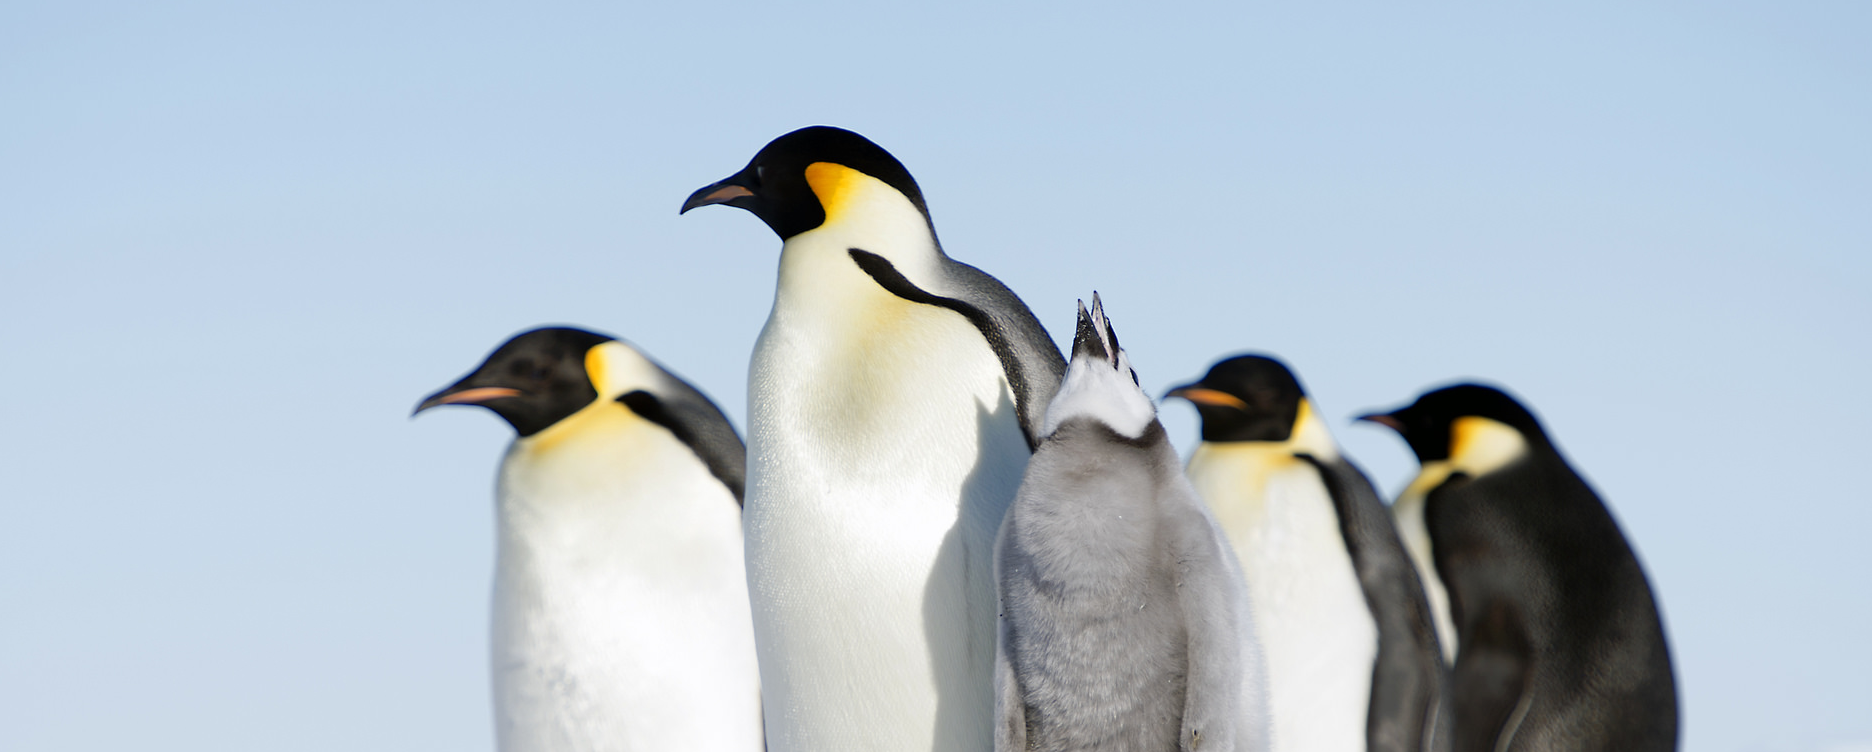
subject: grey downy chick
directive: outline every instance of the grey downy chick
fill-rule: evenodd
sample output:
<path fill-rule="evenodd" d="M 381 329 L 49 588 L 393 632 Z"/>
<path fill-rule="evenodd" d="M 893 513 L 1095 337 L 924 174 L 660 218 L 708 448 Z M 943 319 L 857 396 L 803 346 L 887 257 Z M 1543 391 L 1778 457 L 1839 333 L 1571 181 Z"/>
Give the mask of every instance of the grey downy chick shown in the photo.
<path fill-rule="evenodd" d="M 1209 512 L 1195 493 L 1095 294 L 1090 313 L 1081 301 L 1071 363 L 1046 415 L 1042 438 L 1002 526 L 995 551 L 1000 610 L 996 658 L 996 749 L 1000 752 L 1028 750 L 1242 750 L 1267 748 L 1267 719 L 1263 669 L 1239 564 Z"/>

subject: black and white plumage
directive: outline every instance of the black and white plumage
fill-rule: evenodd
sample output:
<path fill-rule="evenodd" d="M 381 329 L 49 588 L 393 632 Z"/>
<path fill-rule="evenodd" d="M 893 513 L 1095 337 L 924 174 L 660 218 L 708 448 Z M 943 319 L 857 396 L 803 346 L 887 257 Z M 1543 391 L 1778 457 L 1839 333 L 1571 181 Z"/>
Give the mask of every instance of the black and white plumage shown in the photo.
<path fill-rule="evenodd" d="M 995 560 L 1001 610 L 996 676 L 997 706 L 996 749 L 1002 752 L 1033 750 L 1261 750 L 1267 743 L 1261 660 L 1240 571 L 1220 531 L 1189 483 L 1095 296 L 1090 313 L 1081 304 L 1071 366 L 1047 411 L 1043 437 L 1001 531 Z"/>
<path fill-rule="evenodd" d="M 771 746 L 777 751 L 980 750 L 991 744 L 994 587 L 991 573 L 994 538 L 1039 434 L 1039 417 L 1065 367 L 1056 347 L 1025 304 L 995 278 L 949 258 L 938 243 L 921 191 L 902 164 L 874 143 L 841 128 L 813 127 L 786 134 L 764 147 L 741 172 L 694 192 L 682 210 L 720 203 L 751 211 L 782 239 L 775 304 L 755 348 L 749 374 L 748 564 Z"/>
<path fill-rule="evenodd" d="M 1531 412 L 1499 389 L 1464 383 L 1426 393 L 1409 407 L 1363 417 L 1400 432 L 1419 459 L 1422 469 L 1394 507 L 1413 555 L 1430 564 L 1422 574 L 1447 592 L 1447 615 L 1456 651 L 1451 675 L 1456 751 L 1674 750 L 1678 734 L 1676 693 L 1669 650 L 1652 592 L 1639 562 L 1604 503 L 1564 459 Z"/>
<path fill-rule="evenodd" d="M 1172 389 L 1167 396 L 1188 399 L 1202 415 L 1202 441 L 1189 460 L 1188 475 L 1230 540 L 1252 592 L 1257 628 L 1266 653 L 1274 750 L 1298 752 L 1441 749 L 1448 740 L 1443 664 L 1422 586 L 1382 501 L 1365 475 L 1344 456 L 1299 381 L 1285 365 L 1270 357 L 1244 354 L 1217 362 L 1201 380 Z"/>
<path fill-rule="evenodd" d="M 571 328 L 543 328 L 520 334 L 496 349 L 476 371 L 422 401 L 417 412 L 441 405 L 478 405 L 504 418 L 518 433 L 501 464 L 497 490 L 498 553 L 493 603 L 492 665 L 498 744 L 503 752 L 626 752 L 683 749 L 753 752 L 762 748 L 759 684 L 745 581 L 740 516 L 745 452 L 731 424 L 705 396 L 631 347 L 611 337 Z"/>

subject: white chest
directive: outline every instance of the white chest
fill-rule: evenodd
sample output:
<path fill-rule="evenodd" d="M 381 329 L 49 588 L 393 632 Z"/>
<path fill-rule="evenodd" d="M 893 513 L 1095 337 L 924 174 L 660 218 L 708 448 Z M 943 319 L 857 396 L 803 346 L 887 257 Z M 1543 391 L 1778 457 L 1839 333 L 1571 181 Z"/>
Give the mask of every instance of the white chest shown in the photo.
<path fill-rule="evenodd" d="M 993 539 L 1029 456 L 1000 363 L 978 330 L 954 310 L 904 301 L 881 288 L 852 263 L 846 249 L 864 246 L 829 233 L 806 242 L 797 237 L 785 249 L 774 311 L 758 342 L 751 369 L 747 553 L 771 743 L 774 749 L 979 749 L 987 746 L 992 706 L 990 671 L 994 647 Z M 900 267 L 915 284 L 921 272 Z"/>
<path fill-rule="evenodd" d="M 492 655 L 499 736 L 503 751 L 709 749 L 750 751 L 760 748 L 758 680 L 744 578 L 739 515 L 730 493 L 711 477 L 691 451 L 661 429 L 636 420 L 639 425 L 618 430 L 587 430 L 548 446 L 518 442 L 504 463 L 499 492 L 499 554 L 495 587 Z M 619 405 L 617 416 L 600 416 L 600 422 L 632 420 Z"/>
<path fill-rule="evenodd" d="M 1445 662 L 1453 665 L 1457 648 L 1457 637 L 1450 608 L 1448 592 L 1436 570 L 1425 515 L 1426 493 L 1423 484 L 1413 484 L 1398 499 L 1393 506 L 1392 511 L 1401 540 L 1410 557 L 1424 587 L 1427 601 Z"/>
<path fill-rule="evenodd" d="M 1378 645 L 1377 631 L 1344 541 L 1337 514 L 1316 470 L 1284 448 L 1265 450 L 1246 444 L 1203 444 L 1188 467 L 1193 484 L 1211 507 L 1240 559 L 1267 662 L 1273 740 L 1276 750 L 1363 750 L 1371 693 L 1371 678 Z"/>

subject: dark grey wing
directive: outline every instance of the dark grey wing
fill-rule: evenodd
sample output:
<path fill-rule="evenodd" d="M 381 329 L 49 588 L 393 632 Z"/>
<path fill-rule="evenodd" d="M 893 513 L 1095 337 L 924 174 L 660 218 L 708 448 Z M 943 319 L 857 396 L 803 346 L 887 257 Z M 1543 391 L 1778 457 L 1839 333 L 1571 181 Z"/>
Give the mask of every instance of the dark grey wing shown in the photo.
<path fill-rule="evenodd" d="M 1003 283 L 975 267 L 944 258 L 945 288 L 942 295 L 920 289 L 903 276 L 890 261 L 877 254 L 855 248 L 848 251 L 858 266 L 889 292 L 907 300 L 947 308 L 963 315 L 980 331 L 998 357 L 1013 393 L 1018 417 L 1031 450 L 1038 445 L 1047 406 L 1065 373 L 1066 363 L 1056 345 L 1029 308 Z"/>
<path fill-rule="evenodd" d="M 1455 730 L 1454 751 L 1459 752 L 1493 752 L 1512 748 L 1512 741 L 1533 697 L 1529 690 L 1534 667 L 1533 650 L 1518 612 L 1507 599 L 1496 599 L 1483 604 L 1478 617 L 1461 637 L 1461 649 L 1451 676 L 1452 695 L 1455 699 Z"/>
<path fill-rule="evenodd" d="M 693 451 L 713 475 L 725 485 L 739 505 L 744 503 L 746 463 L 745 445 L 733 426 L 717 406 L 703 394 L 672 374 L 655 394 L 640 389 L 619 396 L 618 401 L 642 417 L 666 428 Z"/>
<path fill-rule="evenodd" d="M 1300 455 L 1317 469 L 1334 504 L 1344 540 L 1380 634 L 1367 727 L 1369 751 L 1448 750 L 1451 712 L 1446 693 L 1446 673 L 1423 585 L 1394 527 L 1393 519 L 1366 476 L 1354 465 L 1342 459 L 1326 462 L 1308 455 Z"/>

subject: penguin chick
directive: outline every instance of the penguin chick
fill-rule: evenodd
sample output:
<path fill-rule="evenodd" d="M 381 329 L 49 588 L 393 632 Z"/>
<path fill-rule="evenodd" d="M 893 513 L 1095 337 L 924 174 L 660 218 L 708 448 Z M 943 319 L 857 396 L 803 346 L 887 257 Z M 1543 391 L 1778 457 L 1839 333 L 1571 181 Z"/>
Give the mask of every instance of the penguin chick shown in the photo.
<path fill-rule="evenodd" d="M 1190 479 L 1215 516 L 1239 558 L 1253 601 L 1255 621 L 1267 659 L 1274 749 L 1287 752 L 1439 749 L 1447 743 L 1447 704 L 1443 701 L 1444 669 L 1424 592 L 1387 510 L 1365 475 L 1342 455 L 1330 431 L 1292 371 L 1275 358 L 1243 354 L 1217 362 L 1201 380 L 1175 388 L 1165 396 L 1188 399 L 1201 415 L 1202 440 L 1187 465 Z"/>
<path fill-rule="evenodd" d="M 497 551 L 491 650 L 498 746 L 503 752 L 634 751 L 689 749 L 752 752 L 763 747 L 757 669 L 744 573 L 739 503 L 743 485 L 744 449 L 732 426 L 708 398 L 622 341 L 579 329 L 545 328 L 524 332 L 497 348 L 476 371 L 422 401 L 416 412 L 447 404 L 483 406 L 510 423 L 517 435 L 501 464 L 497 489 Z"/>
<path fill-rule="evenodd" d="M 1028 750 L 1228 750 L 1265 749 L 1266 723 L 1261 667 L 1244 585 L 1232 552 L 1181 471 L 1180 464 L 1095 295 L 1090 313 L 1080 304 L 1072 360 L 1046 415 L 1046 430 L 1005 520 L 997 544 L 996 572 L 1001 606 L 996 658 L 997 751 Z"/>
<path fill-rule="evenodd" d="M 1393 428 L 1409 443 L 1422 468 L 1394 508 L 1413 555 L 1434 565 L 1422 574 L 1447 592 L 1447 615 L 1456 649 L 1451 678 L 1456 751 L 1672 750 L 1677 741 L 1677 702 L 1670 655 L 1654 598 L 1639 562 L 1604 503 L 1562 456 L 1533 414 L 1513 398 L 1493 387 L 1464 383 L 1426 393 L 1410 406 L 1361 418 Z"/>
<path fill-rule="evenodd" d="M 748 374 L 749 466 L 746 551 L 770 742 L 775 752 L 979 752 L 992 744 L 994 615 L 993 548 L 996 533 L 1039 434 L 1040 416 L 1066 368 L 1057 347 L 1024 303 L 994 277 L 948 257 L 938 242 L 921 190 L 904 165 L 878 145 L 849 130 L 813 126 L 786 134 L 763 147 L 739 173 L 693 192 L 682 211 L 718 204 L 744 209 L 764 221 L 782 241 L 774 306 L 755 347 Z"/>

